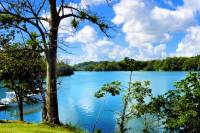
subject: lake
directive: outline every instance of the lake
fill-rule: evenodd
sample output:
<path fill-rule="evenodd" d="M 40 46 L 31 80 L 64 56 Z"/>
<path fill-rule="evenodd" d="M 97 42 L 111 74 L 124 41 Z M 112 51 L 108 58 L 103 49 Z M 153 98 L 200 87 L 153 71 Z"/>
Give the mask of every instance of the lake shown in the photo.
<path fill-rule="evenodd" d="M 75 74 L 69 77 L 62 77 L 58 78 L 59 85 L 58 86 L 59 115 L 61 123 L 70 123 L 79 126 L 85 130 L 92 131 L 93 127 L 100 128 L 103 133 L 111 133 L 115 131 L 116 125 L 116 112 L 120 111 L 122 105 L 121 100 L 122 96 L 115 96 L 107 95 L 101 99 L 96 99 L 93 94 L 105 83 L 113 81 L 121 81 L 125 87 L 129 79 L 130 72 L 75 72 Z M 162 94 L 166 92 L 167 90 L 174 89 L 173 83 L 182 79 L 186 76 L 187 72 L 133 72 L 133 81 L 140 81 L 149 80 L 151 83 L 151 88 L 154 95 Z M 25 113 L 24 120 L 30 122 L 41 122 L 41 104 L 35 104 L 33 105 L 25 105 L 24 111 Z M 0 119 L 14 120 L 18 118 L 18 107 L 12 107 L 5 111 L 0 111 Z M 141 128 L 141 122 L 136 122 L 138 123 L 134 123 L 134 127 L 138 132 Z M 0 89 L 0 98 L 6 97 L 5 96 L 6 89 Z"/>

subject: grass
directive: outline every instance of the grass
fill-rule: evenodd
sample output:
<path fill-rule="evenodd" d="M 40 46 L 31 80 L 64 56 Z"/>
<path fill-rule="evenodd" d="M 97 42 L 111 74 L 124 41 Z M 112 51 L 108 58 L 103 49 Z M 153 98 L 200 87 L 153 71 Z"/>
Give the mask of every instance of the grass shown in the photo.
<path fill-rule="evenodd" d="M 0 120 L 0 133 L 83 133 L 83 131 L 82 130 L 75 127 L 69 125 L 65 126 L 59 126 L 44 124 L 37 124 L 27 123 L 19 121 L 4 121 Z"/>

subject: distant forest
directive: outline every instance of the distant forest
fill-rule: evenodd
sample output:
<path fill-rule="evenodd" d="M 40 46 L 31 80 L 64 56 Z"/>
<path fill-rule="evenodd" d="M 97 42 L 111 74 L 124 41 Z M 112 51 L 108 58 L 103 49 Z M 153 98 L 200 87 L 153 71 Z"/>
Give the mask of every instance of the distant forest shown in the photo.
<path fill-rule="evenodd" d="M 196 71 L 200 70 L 200 55 L 197 56 L 188 58 L 184 57 L 169 57 L 165 59 L 161 60 L 160 60 L 140 61 L 132 59 L 132 64 L 134 64 L 132 69 L 135 71 Z M 129 65 L 125 61 L 130 59 L 127 57 L 126 56 L 123 60 L 119 61 L 108 61 L 92 62 L 94 61 L 86 62 L 74 65 L 74 70 L 79 71 L 128 71 L 131 69 L 127 66 Z"/>

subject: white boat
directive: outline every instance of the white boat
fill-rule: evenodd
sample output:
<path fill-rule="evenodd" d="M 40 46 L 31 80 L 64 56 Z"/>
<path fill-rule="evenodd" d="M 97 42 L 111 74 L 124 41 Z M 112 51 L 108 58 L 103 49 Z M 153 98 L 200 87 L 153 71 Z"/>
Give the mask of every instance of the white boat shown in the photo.
<path fill-rule="evenodd" d="M 0 103 L 1 105 L 16 106 L 16 96 L 15 92 L 6 92 L 6 97 L 1 99 L 0 98 Z M 42 101 L 42 96 L 38 94 L 30 94 L 26 96 L 28 96 L 28 97 L 36 101 Z"/>
<path fill-rule="evenodd" d="M 4 98 L 0 99 L 0 104 L 7 105 L 14 102 L 14 101 L 16 97 L 15 92 L 6 92 L 6 98 Z"/>

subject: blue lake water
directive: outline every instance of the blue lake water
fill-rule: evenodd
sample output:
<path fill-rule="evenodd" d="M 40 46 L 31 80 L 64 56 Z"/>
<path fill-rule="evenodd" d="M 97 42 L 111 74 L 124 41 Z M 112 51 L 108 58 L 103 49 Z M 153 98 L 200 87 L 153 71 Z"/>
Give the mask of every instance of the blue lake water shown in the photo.
<path fill-rule="evenodd" d="M 85 130 L 92 131 L 93 127 L 99 128 L 105 133 L 111 133 L 115 131 L 116 125 L 116 112 L 120 111 L 122 105 L 121 100 L 122 96 L 113 97 L 109 95 L 101 99 L 96 99 L 93 94 L 105 83 L 118 80 L 122 82 L 125 87 L 129 79 L 130 72 L 75 72 L 75 74 L 69 77 L 60 77 L 58 80 L 59 83 L 58 88 L 59 113 L 61 123 L 70 123 L 79 126 Z M 167 90 L 174 89 L 173 83 L 182 79 L 186 76 L 187 72 L 133 72 L 133 81 L 140 81 L 149 80 L 151 83 L 151 88 L 154 95 L 162 94 L 166 92 Z M 32 122 L 41 122 L 41 104 L 35 104 L 33 105 L 25 105 L 24 111 L 25 113 L 25 121 Z M 18 119 L 18 107 L 12 107 L 5 111 L 0 111 L 0 119 L 4 119 L 13 120 Z M 0 89 L 0 98 L 5 97 L 5 92 L 8 90 Z M 139 121 L 134 123 L 134 127 L 139 129 L 141 124 Z"/>

